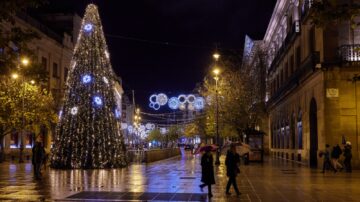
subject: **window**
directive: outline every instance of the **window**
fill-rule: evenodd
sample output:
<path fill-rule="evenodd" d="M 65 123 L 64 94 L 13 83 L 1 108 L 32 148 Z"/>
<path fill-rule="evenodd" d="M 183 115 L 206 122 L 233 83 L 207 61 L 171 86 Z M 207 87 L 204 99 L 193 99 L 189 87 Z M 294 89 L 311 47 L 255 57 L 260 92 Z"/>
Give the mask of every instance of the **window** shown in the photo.
<path fill-rule="evenodd" d="M 309 31 L 309 54 L 313 54 L 311 53 L 315 52 L 315 30 L 314 25 Z"/>
<path fill-rule="evenodd" d="M 301 63 L 301 49 L 299 45 L 296 49 L 296 68 L 299 68 Z"/>
<path fill-rule="evenodd" d="M 17 132 L 13 132 L 12 134 L 11 132 L 10 143 L 10 148 L 18 148 L 18 142 L 19 144 L 18 140 L 19 142 L 19 137 Z"/>
<path fill-rule="evenodd" d="M 282 149 L 286 148 L 284 147 L 285 145 L 285 129 L 283 123 L 281 126 L 281 131 L 280 136 L 281 134 L 280 141 L 280 148 Z"/>
<path fill-rule="evenodd" d="M 53 69 L 52 76 L 55 78 L 59 77 L 58 76 L 58 64 L 57 63 L 53 63 Z"/>
<path fill-rule="evenodd" d="M 288 121 L 287 120 L 285 129 L 286 143 L 286 148 L 290 148 L 290 129 Z"/>
<path fill-rule="evenodd" d="M 290 72 L 291 74 L 295 71 L 294 66 L 294 55 L 291 55 L 290 58 L 290 63 L 289 61 L 290 65 Z"/>
<path fill-rule="evenodd" d="M 68 68 L 65 67 L 64 70 L 64 81 L 66 81 L 68 74 Z"/>
<path fill-rule="evenodd" d="M 302 115 L 300 111 L 299 113 L 297 125 L 298 135 L 298 149 L 303 149 L 303 139 L 302 135 L 303 137 L 302 124 Z"/>
<path fill-rule="evenodd" d="M 26 133 L 25 144 L 25 148 L 32 148 L 33 144 L 33 140 L 34 134 L 32 133 L 28 133 L 27 135 Z"/>
<path fill-rule="evenodd" d="M 45 70 L 47 70 L 47 58 L 43 57 L 42 56 L 41 63 L 41 67 Z"/>
<path fill-rule="evenodd" d="M 291 118 L 290 126 L 291 138 L 291 148 L 294 149 L 295 149 L 295 114 L 293 114 Z"/>

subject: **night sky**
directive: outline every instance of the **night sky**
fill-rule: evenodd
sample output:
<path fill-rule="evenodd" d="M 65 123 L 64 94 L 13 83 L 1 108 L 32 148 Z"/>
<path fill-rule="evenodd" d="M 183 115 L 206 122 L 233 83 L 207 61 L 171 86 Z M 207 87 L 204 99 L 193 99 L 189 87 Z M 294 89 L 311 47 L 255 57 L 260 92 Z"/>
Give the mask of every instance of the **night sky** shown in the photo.
<path fill-rule="evenodd" d="M 181 93 L 190 93 L 194 88 L 197 82 L 201 82 L 206 73 L 210 70 L 215 44 L 218 44 L 219 50 L 226 49 L 243 50 L 245 33 L 254 39 L 262 39 L 271 16 L 276 0 L 168 0 L 92 0 L 48 0 L 49 2 L 43 10 L 54 10 L 66 12 L 76 12 L 82 17 L 87 3 L 94 3 L 98 6 L 111 56 L 111 60 L 114 70 L 123 80 L 123 85 L 126 94 L 131 95 L 131 89 L 135 90 L 136 100 L 147 111 L 151 111 L 147 106 L 148 96 L 153 93 L 164 92 L 172 96 Z"/>

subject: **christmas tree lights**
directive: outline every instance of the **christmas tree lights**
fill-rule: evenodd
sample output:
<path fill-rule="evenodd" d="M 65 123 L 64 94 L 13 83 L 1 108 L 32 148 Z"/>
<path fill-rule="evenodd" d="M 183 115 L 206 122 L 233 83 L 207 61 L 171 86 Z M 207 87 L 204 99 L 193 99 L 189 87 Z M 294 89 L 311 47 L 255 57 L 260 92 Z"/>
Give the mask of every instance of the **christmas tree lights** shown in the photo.
<path fill-rule="evenodd" d="M 120 132 L 120 124 L 119 120 L 120 112 L 120 106 L 116 106 L 116 100 L 114 92 L 115 75 L 110 64 L 109 55 L 98 11 L 96 5 L 90 4 L 86 9 L 77 43 L 75 47 L 71 68 L 67 79 L 65 97 L 61 118 L 58 124 L 56 132 L 55 141 L 53 147 L 51 161 L 52 167 L 65 169 L 76 168 L 108 168 L 123 167 L 127 165 L 125 154 L 125 148 L 122 135 Z"/>

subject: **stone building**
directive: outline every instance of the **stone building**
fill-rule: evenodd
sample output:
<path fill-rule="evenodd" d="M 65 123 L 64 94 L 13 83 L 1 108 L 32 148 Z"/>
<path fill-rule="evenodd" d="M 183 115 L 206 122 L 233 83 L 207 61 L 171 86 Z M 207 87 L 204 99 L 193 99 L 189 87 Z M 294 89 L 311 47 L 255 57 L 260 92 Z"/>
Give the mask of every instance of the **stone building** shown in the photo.
<path fill-rule="evenodd" d="M 72 17 L 67 19 L 73 26 L 72 33 L 66 32 L 56 32 L 44 24 L 24 13 L 19 13 L 15 18 L 15 25 L 5 22 L 0 24 L 0 28 L 5 31 L 10 30 L 13 25 L 25 29 L 30 29 L 36 31 L 39 35 L 41 39 L 34 39 L 28 46 L 34 51 L 37 56 L 37 61 L 32 61 L 30 62 L 40 64 L 49 73 L 47 86 L 45 86 L 47 90 L 51 92 L 54 97 L 57 106 L 61 106 L 61 100 L 63 96 L 67 74 L 72 56 L 74 44 L 77 36 L 73 33 L 77 33 L 76 28 L 80 27 L 81 19 L 79 16 L 73 14 L 67 16 Z M 26 159 L 30 159 L 32 146 L 34 143 L 34 134 L 28 133 L 22 135 L 16 132 L 6 136 L 4 140 L 6 159 L 17 159 L 19 155 L 19 149 L 21 146 L 21 141 L 23 141 L 25 149 L 25 155 Z M 50 151 L 52 131 L 41 131 L 41 133 L 47 134 L 43 136 L 43 141 L 47 150 Z M 56 25 L 59 21 L 58 19 L 54 18 L 51 24 Z M 62 14 L 63 18 L 68 15 Z"/>
<path fill-rule="evenodd" d="M 270 145 L 272 156 L 290 160 L 316 168 L 321 166 L 323 160 L 319 158 L 319 152 L 325 149 L 325 143 L 333 146 L 337 144 L 341 145 L 344 138 L 352 144 L 353 158 L 352 162 L 356 167 L 360 167 L 359 156 L 359 145 L 360 103 L 358 99 L 360 91 L 357 86 L 360 73 L 359 63 L 360 57 L 358 49 L 360 42 L 359 28 L 352 30 L 348 22 L 341 23 L 323 28 L 317 27 L 312 24 L 309 15 L 312 9 L 312 0 L 278 0 L 276 4 L 263 41 L 267 54 L 267 76 L 268 94 L 267 107 L 269 114 L 269 123 Z"/>

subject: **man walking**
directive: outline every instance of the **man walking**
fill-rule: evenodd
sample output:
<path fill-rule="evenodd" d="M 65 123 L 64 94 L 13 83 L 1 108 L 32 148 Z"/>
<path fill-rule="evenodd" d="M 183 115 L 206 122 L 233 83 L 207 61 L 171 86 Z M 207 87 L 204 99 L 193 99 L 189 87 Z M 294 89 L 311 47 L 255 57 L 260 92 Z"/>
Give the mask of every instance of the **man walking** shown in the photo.
<path fill-rule="evenodd" d="M 240 156 L 236 151 L 236 146 L 237 145 L 233 144 L 231 145 L 226 157 L 225 164 L 227 168 L 227 175 L 229 179 L 226 187 L 226 194 L 228 195 L 232 194 L 229 191 L 232 184 L 238 196 L 242 193 L 239 192 L 236 180 L 236 177 L 240 171 L 239 166 L 238 168 L 240 161 Z"/>
<path fill-rule="evenodd" d="M 41 179 L 41 167 L 45 157 L 45 151 L 43 147 L 42 146 L 41 142 L 36 142 L 35 145 L 32 150 L 32 161 L 34 172 L 34 176 L 36 180 Z"/>

